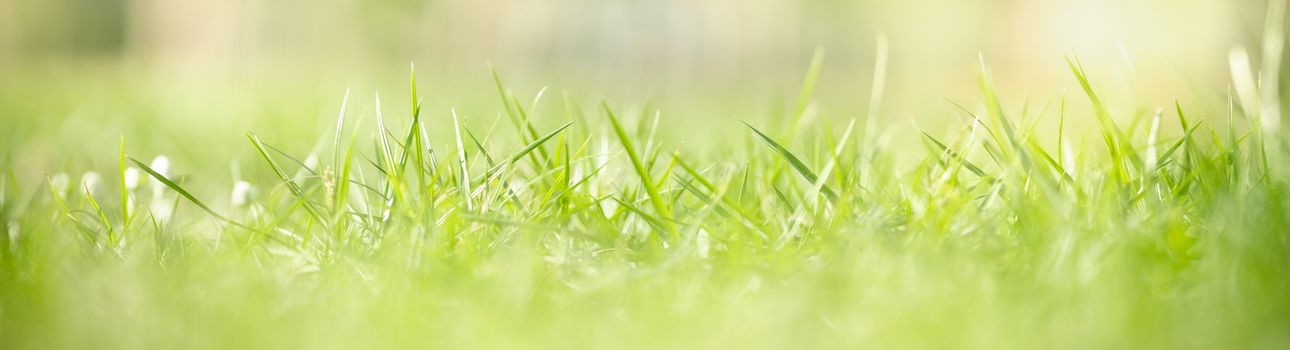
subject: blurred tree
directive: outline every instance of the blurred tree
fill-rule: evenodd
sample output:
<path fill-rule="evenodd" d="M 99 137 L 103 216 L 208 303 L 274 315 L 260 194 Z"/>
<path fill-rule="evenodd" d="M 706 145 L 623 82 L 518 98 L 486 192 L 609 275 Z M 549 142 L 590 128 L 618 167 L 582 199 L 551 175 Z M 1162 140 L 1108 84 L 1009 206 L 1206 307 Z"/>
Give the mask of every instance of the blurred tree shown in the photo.
<path fill-rule="evenodd" d="M 205 62 L 220 62 L 228 60 L 236 51 L 240 25 L 247 16 L 260 16 L 245 10 L 248 2 L 233 0 L 226 1 L 208 0 L 130 0 L 129 9 L 132 19 L 129 29 L 129 51 L 132 56 L 164 63 Z"/>
<path fill-rule="evenodd" d="M 56 0 L 36 1 L 0 0 L 0 54 L 31 56 L 62 56 L 67 57 L 90 56 L 116 56 L 123 50 L 129 19 L 126 12 L 126 0 Z"/>

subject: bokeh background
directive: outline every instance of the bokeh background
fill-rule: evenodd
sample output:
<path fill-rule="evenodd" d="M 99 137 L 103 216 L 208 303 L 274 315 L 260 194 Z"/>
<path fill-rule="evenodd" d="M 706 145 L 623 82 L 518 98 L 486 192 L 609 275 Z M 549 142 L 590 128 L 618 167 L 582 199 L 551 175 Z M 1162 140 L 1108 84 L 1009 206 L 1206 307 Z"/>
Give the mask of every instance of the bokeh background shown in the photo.
<path fill-rule="evenodd" d="M 333 122 L 342 97 L 349 89 L 353 116 L 372 119 L 376 92 L 383 96 L 383 111 L 398 121 L 407 120 L 407 69 L 415 62 L 429 118 L 444 118 L 453 106 L 473 125 L 487 129 L 500 111 L 487 68 L 490 61 L 519 96 L 528 99 L 547 86 L 546 100 L 535 118 L 539 124 L 554 125 L 564 119 L 562 95 L 588 105 L 602 98 L 625 108 L 648 104 L 662 110 L 673 141 L 704 145 L 700 139 L 725 134 L 744 136 L 735 118 L 773 123 L 792 104 L 813 51 L 823 47 L 826 60 L 816 93 L 823 119 L 863 117 L 868 107 L 879 35 L 889 43 L 886 90 L 878 124 L 936 129 L 959 123 L 947 99 L 971 106 L 977 103 L 978 57 L 984 57 L 1011 109 L 1057 97 L 1082 98 L 1062 58 L 1077 53 L 1097 85 L 1126 119 L 1179 99 L 1193 105 L 1222 105 L 1226 95 L 1229 49 L 1239 45 L 1258 53 L 1266 2 L 1259 0 L 910 0 L 906 1 L 672 0 L 647 1 L 603 0 L 0 0 L 0 142 L 14 166 L 33 173 L 112 163 L 116 140 L 123 134 L 140 157 L 167 152 L 192 159 L 230 161 L 250 154 L 248 149 L 229 149 L 250 129 L 296 152 L 306 152 Z M 431 132 L 448 136 L 446 127 Z"/>

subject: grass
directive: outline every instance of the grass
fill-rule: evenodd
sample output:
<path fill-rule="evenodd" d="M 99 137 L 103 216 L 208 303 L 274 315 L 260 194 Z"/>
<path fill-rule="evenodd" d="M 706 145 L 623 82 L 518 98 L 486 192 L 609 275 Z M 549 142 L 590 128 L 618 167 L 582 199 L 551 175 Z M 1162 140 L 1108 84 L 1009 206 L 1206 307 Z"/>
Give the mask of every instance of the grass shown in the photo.
<path fill-rule="evenodd" d="M 979 108 L 960 107 L 970 117 L 958 131 L 895 136 L 923 140 L 924 150 L 890 147 L 873 128 L 877 107 L 869 109 L 862 138 L 851 138 L 856 122 L 834 129 L 828 121 L 808 118 L 823 56 L 818 50 L 785 129 L 746 123 L 744 147 L 693 153 L 658 136 L 683 125 L 660 125 L 654 110 L 616 114 L 613 102 L 587 112 L 566 94 L 563 116 L 537 114 L 541 91 L 528 107 L 492 72 L 501 108 L 514 133 L 472 132 L 454 110 L 424 111 L 413 74 L 405 129 L 375 111 L 376 126 L 363 129 L 346 92 L 333 130 L 323 131 L 303 162 L 250 132 L 246 135 L 262 164 L 242 171 L 264 175 L 249 200 L 224 201 L 193 189 L 213 174 L 175 175 L 127 155 L 166 151 L 131 148 L 129 135 L 122 137 L 119 164 L 112 164 L 111 182 L 76 185 L 65 176 L 36 184 L 6 166 L 0 208 L 7 235 L 0 242 L 0 345 L 5 348 L 378 348 L 390 347 L 537 348 L 1282 348 L 1290 344 L 1290 135 L 1268 123 L 1266 114 L 1284 106 L 1276 93 L 1235 107 L 1189 110 L 1183 102 L 1149 117 L 1114 116 L 1075 56 L 1067 62 L 1092 114 L 1068 115 L 1066 96 L 1055 107 L 1013 108 L 1000 102 L 983 61 Z M 1068 146 L 1067 119 L 1096 120 L 1103 147 Z M 1042 117 L 1059 119 L 1055 148 L 1034 129 Z M 451 149 L 435 149 L 426 128 L 452 128 Z M 152 188 L 129 184 L 131 168 L 143 170 Z M 543 130 L 534 119 L 559 120 L 559 127 Z M 871 105 L 878 106 L 884 78 L 878 78 Z M 1169 119 L 1177 119 L 1177 134 L 1161 131 Z"/>

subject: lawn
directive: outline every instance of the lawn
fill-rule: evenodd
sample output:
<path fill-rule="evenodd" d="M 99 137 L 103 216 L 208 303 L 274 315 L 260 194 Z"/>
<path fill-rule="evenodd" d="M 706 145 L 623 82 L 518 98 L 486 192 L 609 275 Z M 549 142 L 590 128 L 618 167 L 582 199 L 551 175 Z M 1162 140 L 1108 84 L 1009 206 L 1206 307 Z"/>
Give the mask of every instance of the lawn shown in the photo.
<path fill-rule="evenodd" d="M 695 124 L 669 117 L 648 103 L 510 87 L 500 67 L 474 92 L 488 113 L 466 115 L 421 92 L 413 70 L 400 91 L 350 92 L 325 103 L 327 119 L 274 124 L 234 138 L 136 121 L 105 137 L 90 123 L 68 133 L 89 135 L 91 154 L 60 154 L 59 142 L 73 142 L 35 121 L 12 116 L 0 195 L 0 318 L 0 347 L 9 349 L 450 348 L 1286 348 L 1290 342 L 1290 140 L 1279 111 L 1286 107 L 1276 64 L 1250 67 L 1233 58 L 1233 86 L 1213 101 L 1180 100 L 1169 106 L 1113 106 L 1076 54 L 1068 55 L 1064 67 L 1077 91 L 1004 104 L 984 59 L 977 69 L 979 96 L 971 101 L 926 101 L 957 106 L 950 123 L 908 130 L 877 122 L 885 81 L 876 78 L 858 116 L 832 115 L 813 95 L 826 56 L 818 50 L 785 108 Z M 20 88 L 6 83 L 7 113 L 22 114 L 41 102 L 18 102 Z M 1272 20 L 1265 35 L 1280 41 L 1282 23 Z M 1279 48 L 1271 44 L 1255 54 L 1279 58 Z M 230 163 L 229 149 L 250 156 Z"/>

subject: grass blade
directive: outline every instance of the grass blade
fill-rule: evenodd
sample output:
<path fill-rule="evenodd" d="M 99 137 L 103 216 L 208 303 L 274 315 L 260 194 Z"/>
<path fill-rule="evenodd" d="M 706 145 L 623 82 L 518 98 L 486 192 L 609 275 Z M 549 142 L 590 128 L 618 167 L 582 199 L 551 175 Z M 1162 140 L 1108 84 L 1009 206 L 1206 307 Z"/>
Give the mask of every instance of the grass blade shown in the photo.
<path fill-rule="evenodd" d="M 652 205 L 656 211 L 662 218 L 667 232 L 675 239 L 677 234 L 675 227 L 670 222 L 671 214 L 664 201 L 649 172 L 645 167 L 636 151 L 634 146 L 619 120 L 607 103 L 602 102 L 602 106 L 608 117 L 615 132 L 629 157 L 635 171 L 639 177 L 642 184 L 646 191 Z"/>
<path fill-rule="evenodd" d="M 254 230 L 250 227 L 227 218 L 212 209 L 189 192 L 170 179 L 160 174 L 142 162 L 131 157 L 126 157 L 142 170 L 149 175 L 180 195 L 188 201 L 218 220 L 245 229 Z"/>
<path fill-rule="evenodd" d="M 788 162 L 791 167 L 810 183 L 815 184 L 818 180 L 818 176 L 806 165 L 797 157 L 788 150 L 767 135 L 748 123 L 744 122 L 747 127 L 752 130 L 757 137 L 783 159 Z M 838 195 L 827 185 L 821 184 L 821 192 L 825 194 L 830 200 L 836 200 Z"/>

